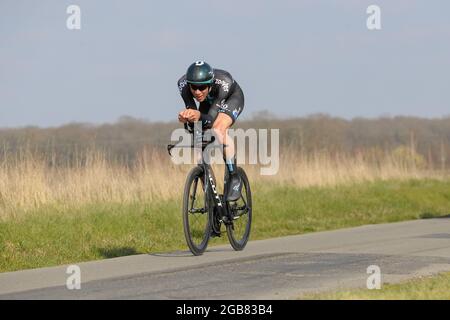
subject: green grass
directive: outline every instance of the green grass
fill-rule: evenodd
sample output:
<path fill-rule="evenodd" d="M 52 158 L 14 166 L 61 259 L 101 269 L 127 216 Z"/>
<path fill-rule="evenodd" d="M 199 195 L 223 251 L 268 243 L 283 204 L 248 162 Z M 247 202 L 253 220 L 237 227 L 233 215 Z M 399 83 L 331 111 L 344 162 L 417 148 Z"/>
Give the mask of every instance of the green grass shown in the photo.
<path fill-rule="evenodd" d="M 437 300 L 450 300 L 450 273 L 443 273 L 435 276 L 425 277 L 396 284 L 384 284 L 380 290 L 357 289 L 353 290 L 328 293 L 309 295 L 301 297 L 301 299 L 342 300 L 426 300 L 430 299 Z"/>
<path fill-rule="evenodd" d="M 135 254 L 179 250 L 187 250 L 183 233 L 181 214 L 181 200 L 154 203 L 124 204 L 99 204 L 64 210 L 52 207 L 42 208 L 34 212 L 24 214 L 16 213 L 18 218 L 0 222 L 0 268 L 1 272 L 63 264 Z M 253 189 L 254 215 L 251 240 L 363 225 L 433 217 L 447 215 L 450 210 L 450 181 L 426 180 L 412 180 L 410 181 L 387 181 L 336 187 L 316 187 L 304 189 L 276 185 L 266 186 L 256 185 Z M 226 236 L 219 239 L 212 239 L 210 245 L 227 243 Z"/>

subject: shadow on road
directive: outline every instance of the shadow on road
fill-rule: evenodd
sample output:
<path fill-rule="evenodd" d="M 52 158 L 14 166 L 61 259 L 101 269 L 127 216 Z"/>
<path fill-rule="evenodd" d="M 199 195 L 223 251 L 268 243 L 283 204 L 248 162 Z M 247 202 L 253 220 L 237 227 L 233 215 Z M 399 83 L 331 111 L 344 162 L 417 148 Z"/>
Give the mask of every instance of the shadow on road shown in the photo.
<path fill-rule="evenodd" d="M 116 248 L 98 248 L 96 249 L 102 257 L 107 258 L 112 258 L 119 257 L 123 256 L 134 255 L 138 253 L 135 249 L 136 248 L 126 247 L 118 247 Z"/>
<path fill-rule="evenodd" d="M 148 254 L 152 256 L 165 257 L 196 257 L 189 251 L 173 251 L 175 252 L 161 253 L 154 253 Z M 217 248 L 211 247 L 203 254 L 206 255 L 209 253 L 220 252 L 234 251 L 230 248 Z"/>
<path fill-rule="evenodd" d="M 193 256 L 191 252 L 187 251 L 175 251 L 177 252 L 161 253 L 151 253 L 148 255 L 159 257 L 186 257 Z"/>
<path fill-rule="evenodd" d="M 433 219 L 437 218 L 442 219 L 446 219 L 450 218 L 450 214 L 446 215 L 443 216 L 443 215 L 436 213 L 424 212 L 419 216 L 421 220 L 422 219 Z"/>

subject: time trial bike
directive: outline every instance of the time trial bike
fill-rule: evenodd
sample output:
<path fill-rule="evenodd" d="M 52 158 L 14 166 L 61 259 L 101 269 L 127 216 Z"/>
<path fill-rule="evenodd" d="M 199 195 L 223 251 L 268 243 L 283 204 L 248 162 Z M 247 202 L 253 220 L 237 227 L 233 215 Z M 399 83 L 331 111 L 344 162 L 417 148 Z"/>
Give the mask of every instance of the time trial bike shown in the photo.
<path fill-rule="evenodd" d="M 196 167 L 192 168 L 187 176 L 184 188 L 182 211 L 184 233 L 188 247 L 194 255 L 202 255 L 207 248 L 210 237 L 219 237 L 223 234 L 221 226 L 225 226 L 230 245 L 237 251 L 244 249 L 249 239 L 252 220 L 252 198 L 249 180 L 243 168 L 237 166 L 237 172 L 240 176 L 243 184 L 240 198 L 236 201 L 227 201 L 227 194 L 219 194 L 215 176 L 210 163 L 210 149 L 219 148 L 223 151 L 224 145 L 216 144 L 214 138 L 204 142 L 203 130 L 190 130 L 185 126 L 188 131 L 193 134 L 193 142 L 189 145 L 171 144 L 167 146 L 170 156 L 173 148 L 196 148 L 201 149 L 201 159 Z M 228 171 L 225 167 L 224 179 L 225 183 L 223 190 L 227 190 L 226 185 L 228 178 Z"/>

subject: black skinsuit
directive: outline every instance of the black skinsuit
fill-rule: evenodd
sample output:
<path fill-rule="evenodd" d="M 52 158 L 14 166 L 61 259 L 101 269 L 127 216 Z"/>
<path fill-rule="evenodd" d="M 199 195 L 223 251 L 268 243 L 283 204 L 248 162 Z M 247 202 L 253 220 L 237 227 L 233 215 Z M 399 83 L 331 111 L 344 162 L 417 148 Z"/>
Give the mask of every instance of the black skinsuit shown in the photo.
<path fill-rule="evenodd" d="M 210 92 L 205 100 L 199 104 L 198 110 L 201 112 L 201 120 L 204 128 L 211 128 L 219 112 L 224 113 L 231 117 L 233 124 L 243 110 L 244 106 L 244 94 L 238 83 L 232 78 L 231 74 L 226 71 L 218 69 L 214 69 L 214 80 Z M 186 108 L 197 109 L 195 101 L 190 89 L 187 83 L 185 74 L 178 81 L 178 87 L 183 100 L 184 100 Z"/>

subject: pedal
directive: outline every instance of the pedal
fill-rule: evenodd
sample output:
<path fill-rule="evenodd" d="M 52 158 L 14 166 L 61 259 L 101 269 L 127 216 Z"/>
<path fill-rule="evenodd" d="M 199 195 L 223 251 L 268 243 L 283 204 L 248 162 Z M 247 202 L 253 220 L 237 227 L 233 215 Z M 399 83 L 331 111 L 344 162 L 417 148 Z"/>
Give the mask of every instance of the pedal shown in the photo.
<path fill-rule="evenodd" d="M 221 237 L 221 233 L 217 233 L 213 231 L 211 233 L 211 237 L 213 238 L 217 237 Z"/>
<path fill-rule="evenodd" d="M 228 225 L 232 223 L 232 219 L 231 221 L 230 218 L 228 216 L 224 216 L 223 218 L 222 216 L 222 222 L 226 225 Z"/>

